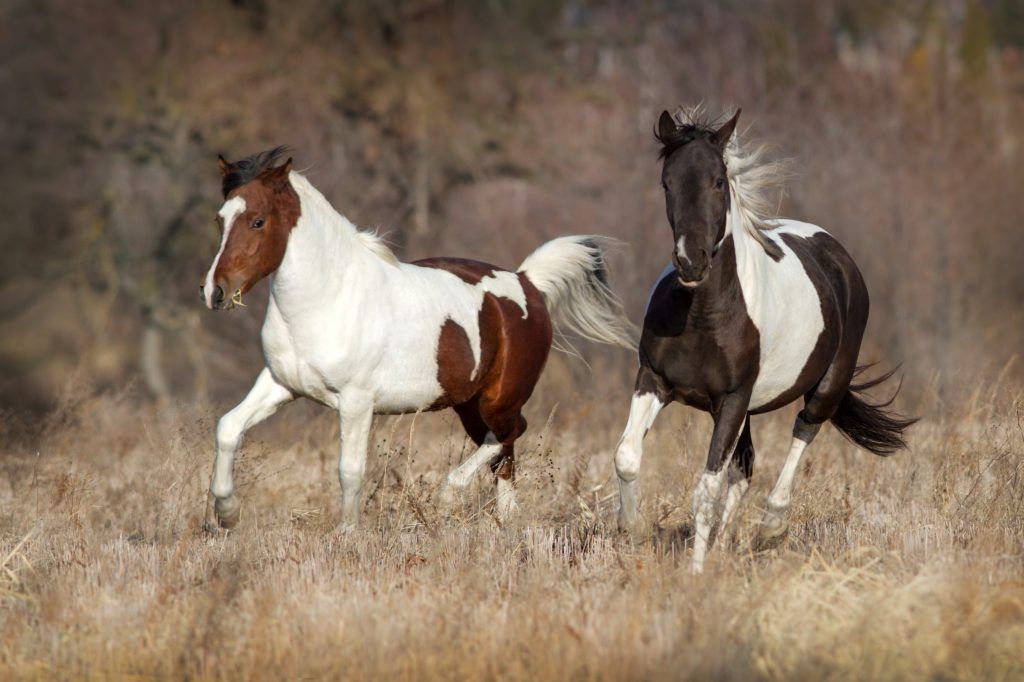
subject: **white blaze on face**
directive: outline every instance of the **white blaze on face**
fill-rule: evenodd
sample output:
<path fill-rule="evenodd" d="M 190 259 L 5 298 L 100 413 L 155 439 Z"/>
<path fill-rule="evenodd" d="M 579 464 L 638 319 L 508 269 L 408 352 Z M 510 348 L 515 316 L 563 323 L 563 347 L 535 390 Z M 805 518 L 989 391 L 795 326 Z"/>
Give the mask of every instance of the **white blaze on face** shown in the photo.
<path fill-rule="evenodd" d="M 685 242 L 685 235 L 680 237 L 676 244 L 676 252 L 678 259 L 682 262 L 687 262 L 688 258 L 686 253 Z"/>
<path fill-rule="evenodd" d="M 213 302 L 212 298 L 215 287 L 214 278 L 220 259 L 224 251 L 234 220 L 246 210 L 246 201 L 241 197 L 237 196 L 225 202 L 218 213 L 222 220 L 223 229 L 222 240 L 219 250 L 206 276 L 204 286 L 204 295 L 207 308 L 213 308 Z M 225 294 L 230 295 L 231 291 Z"/>

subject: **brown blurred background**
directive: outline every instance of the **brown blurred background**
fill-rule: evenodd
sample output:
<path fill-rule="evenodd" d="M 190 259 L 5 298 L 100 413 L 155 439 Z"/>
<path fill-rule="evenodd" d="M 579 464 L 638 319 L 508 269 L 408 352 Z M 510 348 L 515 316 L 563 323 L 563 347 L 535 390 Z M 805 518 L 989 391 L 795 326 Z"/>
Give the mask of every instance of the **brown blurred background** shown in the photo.
<path fill-rule="evenodd" d="M 0 183 L 4 189 L 0 259 L 0 409 L 26 424 L 53 406 L 69 381 L 93 391 L 130 389 L 150 399 L 234 401 L 262 366 L 257 334 L 267 285 L 249 295 L 247 310 L 218 315 L 201 308 L 196 289 L 219 244 L 212 216 L 220 203 L 217 152 L 231 159 L 278 144 L 290 145 L 297 164 L 343 213 L 363 228 L 380 228 L 403 258 L 458 254 L 512 267 L 543 240 L 565 233 L 601 232 L 629 243 L 613 257 L 615 283 L 638 322 L 648 287 L 669 257 L 670 242 L 651 127 L 662 109 L 703 101 L 714 112 L 742 105 L 744 138 L 766 141 L 795 163 L 781 213 L 823 225 L 847 246 L 865 273 L 874 304 L 862 359 L 905 363 L 907 399 L 1023 372 L 1011 361 L 1024 340 L 1022 189 L 1024 185 L 1024 5 L 1016 0 L 807 0 L 748 2 L 608 2 L 573 0 L 274 2 L 259 0 L 148 3 L 13 0 L 0 8 Z M 628 396 L 632 358 L 589 348 L 599 378 L 559 359 L 554 371 L 578 391 L 610 386 Z"/>

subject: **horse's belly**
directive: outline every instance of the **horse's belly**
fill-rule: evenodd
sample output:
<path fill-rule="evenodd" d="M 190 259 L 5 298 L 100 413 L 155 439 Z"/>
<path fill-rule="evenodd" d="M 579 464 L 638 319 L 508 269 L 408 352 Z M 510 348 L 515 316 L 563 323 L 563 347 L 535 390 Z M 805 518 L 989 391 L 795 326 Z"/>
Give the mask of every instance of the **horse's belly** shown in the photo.
<path fill-rule="evenodd" d="M 436 362 L 415 362 L 413 357 L 405 357 L 402 362 L 390 363 L 377 372 L 373 382 L 374 390 L 375 411 L 382 414 L 397 414 L 420 411 L 428 409 L 440 400 L 443 394 L 443 390 L 438 380 Z"/>

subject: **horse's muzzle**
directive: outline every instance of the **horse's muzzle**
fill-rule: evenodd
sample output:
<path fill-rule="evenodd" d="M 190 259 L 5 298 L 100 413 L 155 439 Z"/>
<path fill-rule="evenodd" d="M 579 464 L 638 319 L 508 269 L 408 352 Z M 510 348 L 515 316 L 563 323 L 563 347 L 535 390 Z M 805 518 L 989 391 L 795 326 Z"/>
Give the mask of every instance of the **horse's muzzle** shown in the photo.
<path fill-rule="evenodd" d="M 673 254 L 673 262 L 677 275 L 677 279 L 681 285 L 692 288 L 698 286 L 705 281 L 710 270 L 710 261 L 707 257 L 705 252 L 701 251 L 703 264 L 696 265 L 688 260 L 679 259 L 678 254 Z"/>
<path fill-rule="evenodd" d="M 225 293 L 223 289 L 220 285 L 216 285 L 210 296 L 209 301 L 207 301 L 205 289 L 204 285 L 199 285 L 200 297 L 211 309 L 216 310 L 223 308 L 225 297 Z"/>

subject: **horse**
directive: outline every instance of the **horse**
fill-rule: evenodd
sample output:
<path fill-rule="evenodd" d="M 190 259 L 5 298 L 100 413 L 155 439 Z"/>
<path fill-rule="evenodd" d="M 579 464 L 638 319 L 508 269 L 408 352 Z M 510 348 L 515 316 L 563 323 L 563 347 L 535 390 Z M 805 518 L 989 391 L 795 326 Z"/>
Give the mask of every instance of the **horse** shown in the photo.
<path fill-rule="evenodd" d="M 340 416 L 341 445 L 338 470 L 342 493 L 341 527 L 357 525 L 373 415 L 400 414 L 453 408 L 477 449 L 448 476 L 443 498 L 449 502 L 486 462 L 496 476 L 496 512 L 501 520 L 515 512 L 514 445 L 528 426 L 521 411 L 533 391 L 547 359 L 555 331 L 569 332 L 597 342 L 635 349 L 635 332 L 610 286 L 599 236 L 562 236 L 540 246 L 513 272 L 483 262 L 457 258 L 434 258 L 402 263 L 376 233 L 361 231 L 335 209 L 304 175 L 292 169 L 292 158 L 278 165 L 285 148 L 278 147 L 231 163 L 219 156 L 224 202 L 215 217 L 222 230 L 220 246 L 199 291 L 210 310 L 232 309 L 259 280 L 269 277 L 269 303 L 260 336 L 266 364 L 246 397 L 219 420 L 216 431 L 216 457 L 211 489 L 217 521 L 228 529 L 238 523 L 240 508 L 232 478 L 233 461 L 246 431 L 271 416 L 281 405 L 301 396 L 329 407 Z"/>
<path fill-rule="evenodd" d="M 905 447 L 904 431 L 916 421 L 887 410 L 892 401 L 877 404 L 864 399 L 863 392 L 888 380 L 895 370 L 869 381 L 852 382 L 867 368 L 856 363 L 869 312 L 868 291 L 857 265 L 840 243 L 822 228 L 805 222 L 771 218 L 768 189 L 779 182 L 783 165 L 764 161 L 764 148 L 743 149 L 734 135 L 740 110 L 719 127 L 698 109 L 660 115 L 655 134 L 663 161 L 661 179 L 673 241 L 671 261 L 655 282 L 647 304 L 639 348 L 639 362 L 629 414 L 614 460 L 620 491 L 619 528 L 633 535 L 641 533 L 637 485 L 644 437 L 665 405 L 674 401 L 710 413 L 714 426 L 705 466 L 694 494 L 693 573 L 702 572 L 720 506 L 719 535 L 725 530 L 750 484 L 755 456 L 750 431 L 750 416 L 776 410 L 801 398 L 805 402 L 793 425 L 791 446 L 780 476 L 770 494 L 755 540 L 755 548 L 769 548 L 781 542 L 788 530 L 786 516 L 801 455 L 827 420 L 851 442 L 881 457 Z"/>

